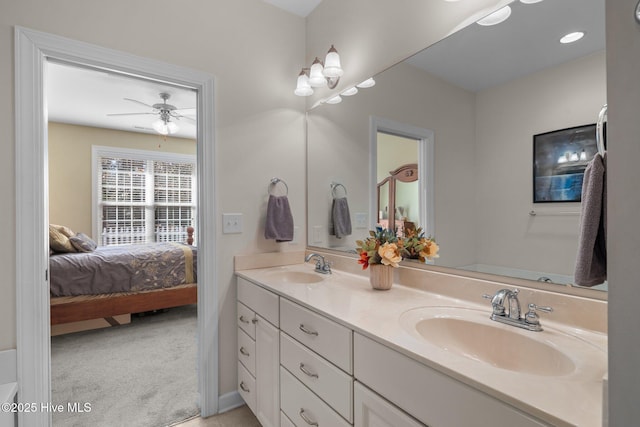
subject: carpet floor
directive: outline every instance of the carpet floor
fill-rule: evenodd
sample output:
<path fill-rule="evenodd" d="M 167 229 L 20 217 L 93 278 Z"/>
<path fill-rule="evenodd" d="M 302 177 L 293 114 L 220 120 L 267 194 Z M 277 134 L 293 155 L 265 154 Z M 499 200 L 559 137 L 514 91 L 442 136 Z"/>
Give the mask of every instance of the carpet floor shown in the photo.
<path fill-rule="evenodd" d="M 109 328 L 51 337 L 52 404 L 64 404 L 65 411 L 53 413 L 53 426 L 58 427 L 82 427 L 86 426 L 105 427 L 155 427 L 166 426 L 191 417 L 199 413 L 196 364 L 197 348 L 196 326 L 197 318 L 196 305 L 175 308 L 163 313 L 157 313 L 140 317 L 132 316 L 130 324 Z M 78 403 L 82 409 L 85 403 L 90 405 L 89 411 L 79 412 L 68 411 L 68 403 Z"/>

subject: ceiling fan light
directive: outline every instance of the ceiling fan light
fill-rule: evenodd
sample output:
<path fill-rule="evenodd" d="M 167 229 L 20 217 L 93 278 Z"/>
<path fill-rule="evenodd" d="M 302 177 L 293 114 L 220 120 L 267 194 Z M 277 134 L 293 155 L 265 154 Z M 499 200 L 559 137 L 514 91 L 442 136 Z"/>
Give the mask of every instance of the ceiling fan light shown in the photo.
<path fill-rule="evenodd" d="M 175 122 L 174 122 L 171 121 L 166 124 L 167 128 L 169 134 L 173 134 L 177 132 L 178 132 L 179 128 Z"/>
<path fill-rule="evenodd" d="M 168 128 L 163 120 L 159 119 L 152 123 L 152 125 L 153 129 L 159 133 L 163 135 L 167 135 L 168 133 Z"/>

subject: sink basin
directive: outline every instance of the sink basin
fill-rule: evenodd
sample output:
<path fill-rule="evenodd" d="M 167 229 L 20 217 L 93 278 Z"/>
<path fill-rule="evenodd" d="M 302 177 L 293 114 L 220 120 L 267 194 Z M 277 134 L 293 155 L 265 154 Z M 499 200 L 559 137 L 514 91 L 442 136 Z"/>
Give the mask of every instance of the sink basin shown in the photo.
<path fill-rule="evenodd" d="M 303 271 L 289 270 L 280 270 L 276 271 L 269 272 L 267 277 L 272 280 L 276 280 L 287 283 L 295 283 L 306 284 L 317 283 L 323 281 L 326 277 L 319 273 Z"/>
<path fill-rule="evenodd" d="M 532 332 L 501 324 L 489 319 L 489 312 L 464 308 L 448 307 L 422 307 L 405 312 L 400 319 L 401 326 L 415 338 L 457 357 L 465 357 L 500 369 L 541 376 L 563 376 L 571 374 L 577 369 L 576 363 L 571 355 L 576 353 L 589 354 L 599 351 L 594 346 L 577 338 L 556 331 Z"/>

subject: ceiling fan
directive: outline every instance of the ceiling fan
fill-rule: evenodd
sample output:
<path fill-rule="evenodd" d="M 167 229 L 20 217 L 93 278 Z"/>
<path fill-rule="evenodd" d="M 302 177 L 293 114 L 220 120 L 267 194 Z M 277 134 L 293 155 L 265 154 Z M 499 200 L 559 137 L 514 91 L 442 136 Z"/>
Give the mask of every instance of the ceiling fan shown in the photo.
<path fill-rule="evenodd" d="M 167 103 L 167 101 L 171 95 L 165 92 L 161 92 L 159 95 L 162 100 L 162 103 L 156 103 L 152 105 L 130 98 L 123 98 L 125 100 L 140 104 L 153 110 L 150 112 L 116 113 L 106 115 L 108 116 L 147 115 L 157 115 L 158 119 L 151 124 L 154 130 L 163 135 L 174 134 L 180 129 L 172 119 L 179 120 L 184 119 L 193 123 L 197 123 L 195 119 L 186 116 L 183 114 L 196 110 L 192 108 L 179 109 L 173 105 Z"/>

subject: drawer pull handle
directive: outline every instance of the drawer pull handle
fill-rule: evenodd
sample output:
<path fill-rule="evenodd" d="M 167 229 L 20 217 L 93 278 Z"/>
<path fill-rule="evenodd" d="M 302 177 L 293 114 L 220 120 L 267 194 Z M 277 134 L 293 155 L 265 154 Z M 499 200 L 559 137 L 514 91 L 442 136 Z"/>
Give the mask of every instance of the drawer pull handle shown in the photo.
<path fill-rule="evenodd" d="M 319 335 L 317 331 L 310 330 L 303 325 L 305 324 L 300 324 L 299 329 L 308 335 L 317 336 Z"/>
<path fill-rule="evenodd" d="M 247 350 L 243 347 L 240 347 L 239 352 L 243 355 L 249 357 L 250 355 L 250 353 L 246 351 Z"/>
<path fill-rule="evenodd" d="M 303 363 L 300 363 L 299 368 L 303 373 L 312 378 L 319 378 L 318 374 L 313 373 L 308 370 Z"/>
<path fill-rule="evenodd" d="M 251 323 L 247 320 L 246 319 L 242 314 L 239 318 L 239 320 L 243 323 L 248 324 Z"/>
<path fill-rule="evenodd" d="M 250 389 L 243 383 L 245 382 L 241 382 L 240 385 L 241 390 L 248 393 L 250 392 Z"/>
<path fill-rule="evenodd" d="M 318 427 L 320 425 L 316 422 L 311 420 L 305 413 L 304 409 L 301 408 L 299 414 L 302 419 L 309 425 Z"/>

